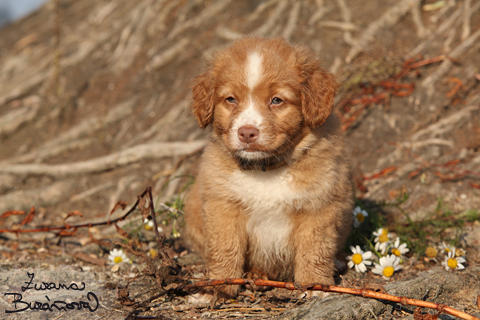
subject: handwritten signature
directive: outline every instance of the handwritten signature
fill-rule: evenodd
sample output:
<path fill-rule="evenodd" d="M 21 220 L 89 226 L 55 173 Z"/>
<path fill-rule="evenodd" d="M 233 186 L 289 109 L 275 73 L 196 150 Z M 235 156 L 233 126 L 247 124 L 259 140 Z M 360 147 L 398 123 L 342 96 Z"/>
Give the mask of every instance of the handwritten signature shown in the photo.
<path fill-rule="evenodd" d="M 16 293 L 5 293 L 6 296 L 11 295 L 15 296 L 12 302 L 15 306 L 15 310 L 5 310 L 5 313 L 14 313 L 21 312 L 25 311 L 29 309 L 31 310 L 54 311 L 54 307 L 58 310 L 63 311 L 74 310 L 76 306 L 78 311 L 84 308 L 92 312 L 97 310 L 99 305 L 97 296 L 93 292 L 88 292 L 87 298 L 90 302 L 92 297 L 95 301 L 95 308 L 90 307 L 90 303 L 82 301 L 76 302 L 72 302 L 68 303 L 63 301 L 55 301 L 51 304 L 44 302 L 44 303 L 37 301 L 32 302 L 28 302 L 22 301 L 22 294 Z M 17 309 L 17 304 L 23 304 L 25 307 L 21 309 Z M 50 302 L 49 296 L 46 296 L 47 300 Z"/>
<path fill-rule="evenodd" d="M 80 310 L 85 309 L 91 312 L 97 311 L 99 304 L 97 296 L 91 292 L 87 292 L 87 299 L 90 302 L 83 301 L 75 302 L 55 301 L 51 302 L 50 298 L 46 295 L 47 302 L 41 302 L 37 301 L 29 302 L 23 301 L 23 295 L 19 293 L 5 293 L 4 296 L 13 296 L 13 300 L 11 303 L 15 305 L 15 310 L 5 310 L 5 313 L 15 313 L 30 310 L 54 311 L 55 309 L 61 311 L 76 310 L 74 309 Z M 31 279 L 25 282 L 28 286 L 21 286 L 22 292 L 31 289 L 39 291 L 48 290 L 61 290 L 59 289 L 82 291 L 85 289 L 85 283 L 82 282 L 80 287 L 75 283 L 73 283 L 68 286 L 64 284 L 50 282 L 43 282 L 40 284 L 31 285 L 34 279 L 34 273 L 27 272 L 27 276 Z M 20 309 L 16 305 L 25 306 Z M 92 302 L 93 306 L 89 306 Z"/>

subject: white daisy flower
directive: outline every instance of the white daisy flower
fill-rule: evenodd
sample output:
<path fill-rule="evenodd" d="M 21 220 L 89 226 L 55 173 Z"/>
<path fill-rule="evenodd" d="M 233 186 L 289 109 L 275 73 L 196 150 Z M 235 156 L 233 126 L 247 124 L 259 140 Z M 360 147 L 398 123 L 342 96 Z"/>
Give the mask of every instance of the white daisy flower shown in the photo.
<path fill-rule="evenodd" d="M 372 253 L 371 251 L 363 252 L 358 245 L 356 247 L 350 246 L 351 252 L 352 250 L 353 255 L 347 257 L 348 261 L 349 260 L 347 264 L 349 268 L 353 268 L 355 265 L 355 269 L 357 273 L 358 272 L 364 273 L 367 269 L 366 265 L 371 265 L 373 261 L 367 260 L 372 257 Z"/>
<path fill-rule="evenodd" d="M 374 239 L 375 245 L 375 251 L 380 252 L 384 255 L 391 241 L 391 236 L 388 232 L 388 229 L 384 228 L 380 228 L 372 234 L 377 237 Z"/>
<path fill-rule="evenodd" d="M 455 251 L 456 251 L 454 247 L 452 250 L 448 252 L 447 256 L 445 258 L 444 262 L 442 262 L 442 265 L 444 265 L 446 270 L 452 270 L 450 271 L 457 270 L 461 270 L 465 269 L 464 265 L 461 264 L 466 262 L 466 259 L 462 257 L 456 257 Z"/>
<path fill-rule="evenodd" d="M 371 270 L 373 273 L 384 276 L 382 277 L 387 280 L 390 279 L 393 274 L 397 271 L 401 269 L 400 262 L 400 258 L 393 254 L 392 255 L 388 255 L 379 259 L 379 264 L 375 263 L 375 268 Z"/>
<path fill-rule="evenodd" d="M 410 251 L 408 247 L 407 249 L 407 244 L 405 243 L 400 244 L 400 238 L 397 237 L 391 248 L 391 253 L 400 258 L 406 253 Z"/>
<path fill-rule="evenodd" d="M 353 221 L 355 229 L 356 228 L 358 228 L 368 215 L 368 213 L 360 207 L 357 206 L 353 211 L 354 221 Z"/>
<path fill-rule="evenodd" d="M 109 264 L 119 264 L 123 262 L 126 262 L 131 263 L 131 261 L 126 255 L 123 250 L 114 248 L 113 250 L 109 252 L 109 254 L 108 259 L 110 260 Z"/>
<path fill-rule="evenodd" d="M 151 220 L 145 219 L 144 222 L 144 228 L 147 230 L 153 230 L 154 226 L 154 224 L 153 220 Z M 158 232 L 163 232 L 163 228 L 159 227 L 157 227 Z"/>
<path fill-rule="evenodd" d="M 445 253 L 446 254 L 447 254 L 454 249 L 456 248 L 451 245 L 447 245 L 445 242 L 441 242 L 443 243 L 439 246 L 440 250 L 441 251 Z"/>

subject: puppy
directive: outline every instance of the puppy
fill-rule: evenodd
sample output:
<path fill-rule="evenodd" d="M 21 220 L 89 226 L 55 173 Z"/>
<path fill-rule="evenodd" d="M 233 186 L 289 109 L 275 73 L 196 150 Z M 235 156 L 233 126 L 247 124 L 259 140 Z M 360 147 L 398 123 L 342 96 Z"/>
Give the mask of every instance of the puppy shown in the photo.
<path fill-rule="evenodd" d="M 217 53 L 207 70 L 194 79 L 192 110 L 202 128 L 212 125 L 209 141 L 201 159 L 198 176 L 185 205 L 186 232 L 195 248 L 201 252 L 208 266 L 208 277 L 212 279 L 239 278 L 250 272 L 268 279 L 294 280 L 302 284 L 316 283 L 334 285 L 334 260 L 339 250 L 343 248 L 351 226 L 353 198 L 348 166 L 339 129 L 339 120 L 331 113 L 337 84 L 332 75 L 320 67 L 320 63 L 311 51 L 303 47 L 292 46 L 280 38 L 267 39 L 250 37 L 236 41 L 232 46 Z M 236 296 L 239 286 L 227 286 L 221 290 L 225 295 Z"/>

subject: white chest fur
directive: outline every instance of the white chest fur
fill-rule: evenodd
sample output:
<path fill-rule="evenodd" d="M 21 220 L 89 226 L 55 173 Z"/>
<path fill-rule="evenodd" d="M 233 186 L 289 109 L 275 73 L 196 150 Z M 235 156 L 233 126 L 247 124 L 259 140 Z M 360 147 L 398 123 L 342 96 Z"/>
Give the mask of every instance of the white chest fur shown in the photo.
<path fill-rule="evenodd" d="M 288 253 L 287 247 L 292 229 L 292 222 L 289 212 L 293 201 L 301 197 L 301 193 L 292 188 L 292 178 L 288 173 L 287 168 L 281 168 L 274 170 L 265 172 L 259 171 L 238 171 L 233 173 L 230 186 L 232 191 L 242 202 L 247 209 L 250 216 L 247 226 L 247 230 L 254 246 L 252 249 L 255 255 L 261 255 L 263 259 L 272 259 L 275 261 L 287 259 Z"/>

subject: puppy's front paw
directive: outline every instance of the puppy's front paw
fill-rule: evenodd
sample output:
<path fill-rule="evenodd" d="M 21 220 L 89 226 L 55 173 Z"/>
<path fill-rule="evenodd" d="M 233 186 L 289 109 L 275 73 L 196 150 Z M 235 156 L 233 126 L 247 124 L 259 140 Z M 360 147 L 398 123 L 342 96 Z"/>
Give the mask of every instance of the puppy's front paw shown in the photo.
<path fill-rule="evenodd" d="M 238 292 L 238 287 L 234 286 L 227 286 L 214 293 L 214 291 L 200 290 L 198 293 L 191 295 L 187 298 L 187 302 L 191 304 L 210 304 L 218 299 L 219 303 L 226 300 L 235 298 Z"/>
<path fill-rule="evenodd" d="M 265 291 L 270 289 L 270 287 L 266 286 L 257 286 L 253 281 L 257 279 L 268 280 L 268 276 L 267 273 L 262 270 L 258 269 L 252 269 L 243 276 L 247 280 L 247 284 L 245 286 L 247 290 L 256 291 Z"/>
<path fill-rule="evenodd" d="M 201 290 L 201 291 L 195 294 L 188 296 L 187 302 L 190 304 L 202 304 L 206 305 L 210 304 L 213 300 L 214 298 L 213 294 L 203 290 Z"/>

